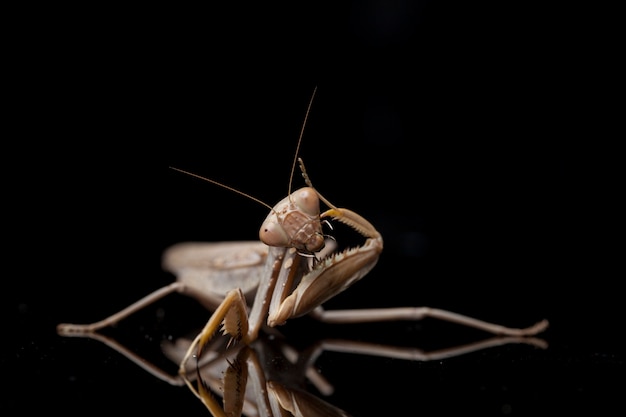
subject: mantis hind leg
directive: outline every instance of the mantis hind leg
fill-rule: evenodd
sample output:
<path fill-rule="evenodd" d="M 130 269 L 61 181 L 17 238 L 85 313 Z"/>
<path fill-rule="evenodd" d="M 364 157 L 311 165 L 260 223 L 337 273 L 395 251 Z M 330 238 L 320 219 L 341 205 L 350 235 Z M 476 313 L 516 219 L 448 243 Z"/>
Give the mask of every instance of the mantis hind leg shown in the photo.
<path fill-rule="evenodd" d="M 427 307 L 408 307 L 381 309 L 341 310 L 327 311 L 319 307 L 310 313 L 315 318 L 323 322 L 334 323 L 353 323 L 383 321 L 406 320 L 420 320 L 424 318 L 429 317 L 470 327 L 485 331 L 496 335 L 505 336 L 533 336 L 546 330 L 549 324 L 547 320 L 542 320 L 529 327 L 523 328 L 516 328 L 506 327 L 501 325 L 480 320 L 467 316 L 445 310 Z"/>
<path fill-rule="evenodd" d="M 94 332 L 98 330 L 116 323 L 162 298 L 174 292 L 184 292 L 184 285 L 179 282 L 175 282 L 151 293 L 116 313 L 102 320 L 88 324 L 80 324 L 62 323 L 57 326 L 57 333 L 62 336 L 79 336 Z"/>

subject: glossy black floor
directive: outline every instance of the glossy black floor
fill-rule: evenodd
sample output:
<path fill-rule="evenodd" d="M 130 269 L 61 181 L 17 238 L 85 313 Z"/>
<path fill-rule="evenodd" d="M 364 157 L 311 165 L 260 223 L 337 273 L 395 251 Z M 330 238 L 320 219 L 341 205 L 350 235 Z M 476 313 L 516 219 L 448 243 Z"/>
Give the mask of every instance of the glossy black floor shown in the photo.
<path fill-rule="evenodd" d="M 546 318 L 551 326 L 539 336 L 546 346 L 510 343 L 431 362 L 328 350 L 312 366 L 334 389 L 328 396 L 300 374 L 290 374 L 284 358 L 270 355 L 264 359 L 301 383 L 308 392 L 353 416 L 406 415 L 554 415 L 580 411 L 611 415 L 623 408 L 624 377 L 623 308 L 618 284 L 624 273 L 613 238 L 619 236 L 615 150 L 603 143 L 615 114 L 603 95 L 611 89 L 610 57 L 578 21 L 586 21 L 581 10 L 564 11 L 580 20 L 557 19 L 556 10 L 519 10 L 505 5 L 425 2 L 419 8 L 398 2 L 396 10 L 377 4 L 326 7 L 316 2 L 308 6 L 226 10 L 114 13 L 109 18 L 46 22 L 18 48 L 16 121 L 22 131 L 7 163 L 5 289 L 6 324 L 0 361 L 4 378 L 2 415 L 57 413 L 67 416 L 103 413 L 210 415 L 206 408 L 185 386 L 172 386 L 98 340 L 60 337 L 54 329 L 59 322 L 85 323 L 101 319 L 175 279 L 160 269 L 162 251 L 180 241 L 254 240 L 268 209 L 241 196 L 169 169 L 173 166 L 215 179 L 272 204 L 284 197 L 304 113 L 314 87 L 318 88 L 300 151 L 314 185 L 329 201 L 361 213 L 381 231 L 386 244 L 378 265 L 365 278 L 327 304 L 328 308 L 423 306 L 437 307 L 510 326 L 526 326 Z M 341 339 L 433 352 L 484 340 L 488 334 L 435 320 L 369 324 L 321 324 L 305 316 L 280 327 L 286 342 L 302 354 L 322 340 Z M 103 332 L 162 370 L 175 374 L 177 367 L 163 356 L 160 345 L 202 328 L 210 313 L 185 296 L 172 295 Z M 585 69 L 579 64 L 590 61 L 597 64 Z M 296 174 L 293 187 L 303 185 Z"/>

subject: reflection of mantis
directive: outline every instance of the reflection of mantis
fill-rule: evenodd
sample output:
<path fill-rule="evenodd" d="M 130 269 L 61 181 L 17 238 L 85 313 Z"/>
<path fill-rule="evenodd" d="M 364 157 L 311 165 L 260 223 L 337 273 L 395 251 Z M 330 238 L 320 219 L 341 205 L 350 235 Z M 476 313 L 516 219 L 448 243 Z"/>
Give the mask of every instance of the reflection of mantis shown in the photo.
<path fill-rule="evenodd" d="M 501 337 L 487 341 L 488 345 L 521 341 L 540 345 L 544 342 L 528 337 L 544 331 L 549 324 L 545 319 L 530 327 L 521 329 L 506 327 L 443 310 L 426 307 L 325 311 L 321 305 L 349 287 L 368 273 L 376 264 L 383 247 L 382 236 L 367 220 L 351 210 L 335 207 L 313 188 L 302 162 L 298 159 L 307 186 L 291 193 L 271 209 L 260 230 L 260 242 L 184 243 L 169 248 L 164 254 L 163 266 L 177 276 L 177 281 L 150 294 L 112 316 L 91 324 L 60 324 L 57 331 L 63 335 L 80 335 L 96 337 L 96 331 L 117 322 L 168 294 L 178 292 L 194 297 L 213 312 L 205 327 L 190 344 L 185 355 L 180 358 L 179 372 L 193 389 L 187 378 L 189 359 L 196 354 L 198 358 L 220 328 L 233 339 L 248 345 L 257 340 L 262 326 L 275 327 L 293 318 L 308 314 L 324 322 L 348 323 L 396 320 L 415 320 L 431 317 L 479 329 Z M 329 224 L 330 219 L 351 227 L 366 240 L 361 246 L 336 252 L 336 242 L 323 233 L 323 224 Z M 407 352 L 392 349 L 383 353 L 392 357 L 410 357 L 418 351 Z M 320 200 L 329 208 L 320 214 Z M 345 344 L 334 346 L 330 344 L 324 348 L 341 349 Z M 454 350 L 441 355 L 451 355 L 464 353 Z M 295 167 L 295 159 L 292 168 L 292 178 Z M 359 350 L 356 345 L 349 349 Z"/>
<path fill-rule="evenodd" d="M 215 417 L 244 415 L 249 417 L 260 416 L 333 417 L 348 417 L 347 413 L 320 398 L 334 394 L 334 387 L 316 368 L 317 359 L 324 352 L 334 352 L 366 355 L 420 361 L 440 360 L 511 343 L 524 343 L 537 348 L 546 348 L 546 343 L 541 339 L 525 336 L 496 336 L 463 345 L 426 352 L 418 348 L 389 346 L 366 342 L 341 339 L 322 339 L 303 350 L 297 350 L 288 344 L 288 340 L 274 329 L 269 329 L 249 345 L 242 343 L 232 344 L 226 337 L 213 338 L 206 346 L 202 355 L 197 362 L 189 363 L 185 371 L 178 375 L 172 375 L 124 346 L 113 338 L 97 332 L 71 333 L 71 336 L 87 337 L 100 341 L 126 357 L 156 377 L 175 386 L 187 385 L 195 395 Z M 175 363 L 181 363 L 193 341 L 181 337 L 173 342 L 164 339 L 161 347 L 166 357 Z M 222 396 L 222 401 L 218 400 L 215 394 Z"/>

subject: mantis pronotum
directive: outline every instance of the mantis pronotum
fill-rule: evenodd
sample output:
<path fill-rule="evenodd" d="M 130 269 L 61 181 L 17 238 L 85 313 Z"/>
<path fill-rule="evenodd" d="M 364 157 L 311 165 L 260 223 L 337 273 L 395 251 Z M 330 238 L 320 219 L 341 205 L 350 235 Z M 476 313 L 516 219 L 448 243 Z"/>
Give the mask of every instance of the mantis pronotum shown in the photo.
<path fill-rule="evenodd" d="M 383 238 L 371 223 L 355 212 L 334 205 L 323 197 L 314 187 L 298 154 L 304 130 L 315 92 L 308 106 L 293 161 L 288 196 L 273 207 L 262 203 L 271 209 L 260 229 L 260 241 L 200 243 L 180 243 L 166 250 L 163 257 L 163 267 L 178 276 L 175 282 L 155 291 L 122 310 L 100 321 L 89 324 L 58 324 L 58 331 L 61 335 L 94 337 L 111 344 L 107 339 L 97 334 L 98 330 L 111 325 L 169 294 L 177 292 L 193 297 L 213 312 L 204 328 L 187 348 L 185 354 L 179 357 L 179 373 L 195 394 L 202 397 L 192 386 L 187 376 L 191 367 L 187 365 L 192 357 L 200 358 L 201 354 L 212 341 L 220 328 L 235 341 L 249 345 L 256 341 L 263 326 L 276 327 L 291 319 L 308 314 L 323 322 L 346 323 L 399 320 L 417 320 L 430 317 L 471 327 L 499 336 L 486 344 L 472 347 L 467 350 L 503 343 L 520 341 L 542 346 L 532 336 L 546 330 L 548 323 L 546 319 L 526 328 L 511 328 L 440 309 L 425 307 L 401 307 L 395 308 L 328 311 L 322 308 L 323 303 L 345 290 L 362 278 L 375 266 L 383 249 Z M 362 245 L 338 252 L 333 238 L 324 233 L 323 226 L 331 221 L 342 223 L 352 228 L 366 240 Z M 353 345 L 353 351 L 403 358 L 430 359 L 464 353 L 464 349 L 423 356 L 404 350 L 387 350 Z M 291 192 L 291 185 L 297 161 L 307 186 Z M 234 191 L 258 202 L 255 198 L 209 179 L 190 174 Z M 346 350 L 346 345 L 326 344 L 326 349 Z M 328 208 L 321 213 L 319 204 L 323 204 Z"/>

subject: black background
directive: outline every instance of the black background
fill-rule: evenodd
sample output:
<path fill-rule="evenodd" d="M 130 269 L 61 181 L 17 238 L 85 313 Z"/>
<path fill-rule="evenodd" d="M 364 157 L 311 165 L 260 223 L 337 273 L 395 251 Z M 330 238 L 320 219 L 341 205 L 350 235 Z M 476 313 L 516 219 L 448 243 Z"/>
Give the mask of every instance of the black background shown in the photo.
<path fill-rule="evenodd" d="M 329 302 L 328 307 L 433 306 L 512 326 L 525 326 L 547 317 L 552 325 L 542 336 L 551 346 L 545 351 L 522 345 L 508 345 L 444 361 L 414 362 L 328 352 L 316 364 L 337 390 L 328 400 L 354 416 L 471 413 L 486 415 L 536 415 L 577 411 L 614 412 L 622 408 L 624 353 L 620 282 L 622 278 L 618 204 L 624 185 L 619 179 L 617 108 L 618 91 L 614 31 L 609 12 L 569 5 L 486 2 L 370 2 L 344 3 L 278 3 L 196 8 L 24 10 L 16 13 L 9 40 L 4 164 L 6 328 L 0 361 L 6 378 L 2 406 L 12 415 L 36 411 L 80 415 L 95 411 L 209 415 L 186 388 L 168 386 L 98 342 L 56 336 L 57 323 L 96 321 L 175 279 L 160 269 L 160 255 L 167 246 L 180 241 L 254 240 L 267 209 L 238 195 L 168 169 L 172 165 L 227 184 L 272 204 L 286 196 L 296 146 L 311 93 L 318 86 L 300 150 L 315 188 L 336 205 L 351 208 L 370 220 L 385 237 L 385 249 L 377 267 L 354 287 Z M 431 350 L 482 338 L 483 334 L 436 321 L 343 326 L 318 324 L 304 318 L 289 322 L 283 330 L 299 348 L 330 335 Z M 210 313 L 177 294 L 120 325 L 114 333 L 139 352 L 159 362 L 159 338 L 204 324 Z"/>

